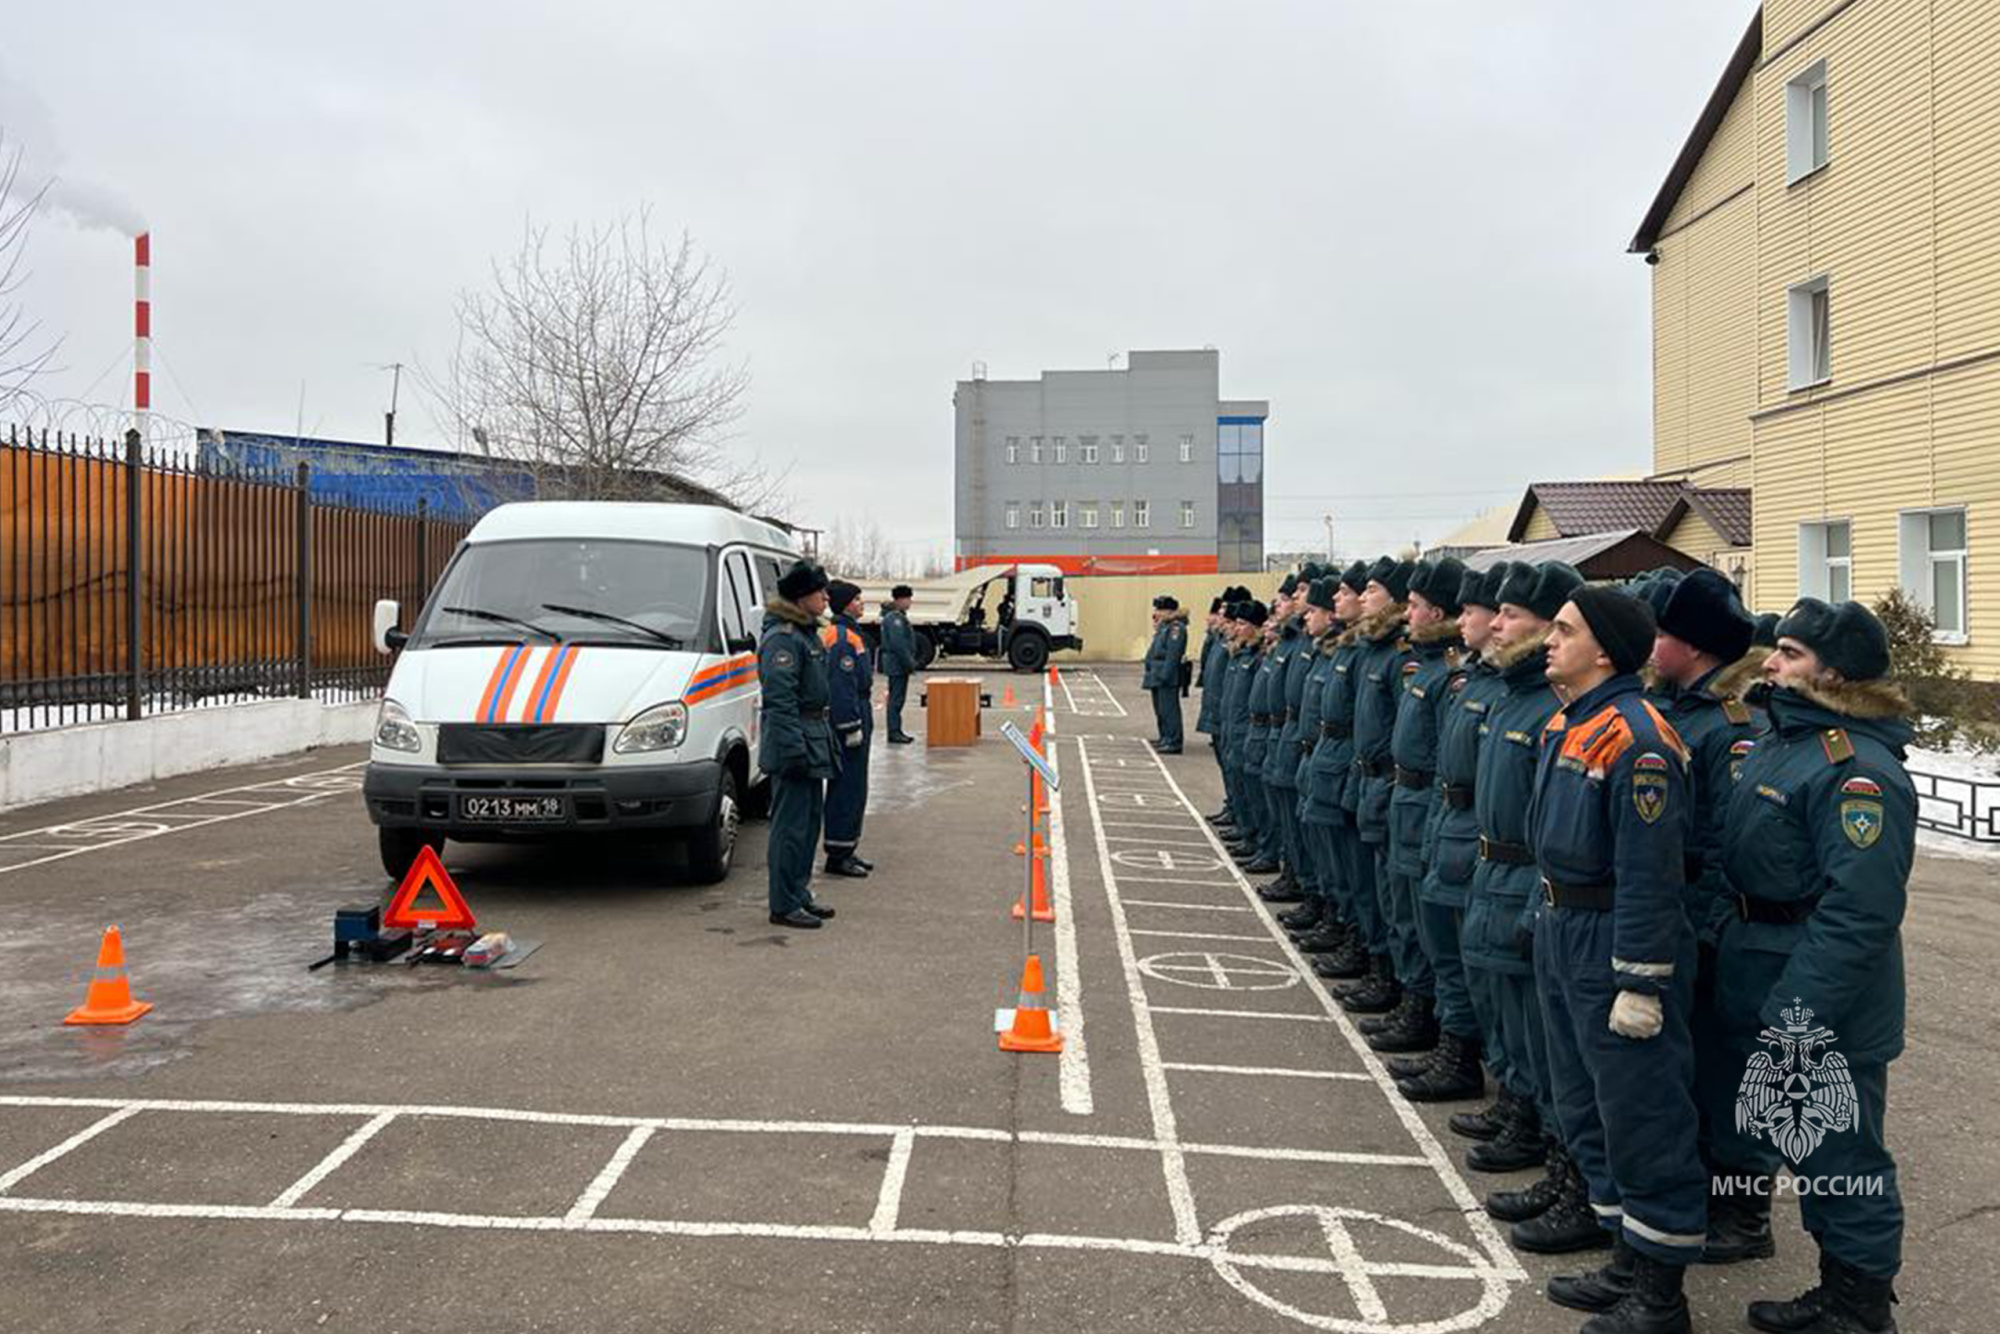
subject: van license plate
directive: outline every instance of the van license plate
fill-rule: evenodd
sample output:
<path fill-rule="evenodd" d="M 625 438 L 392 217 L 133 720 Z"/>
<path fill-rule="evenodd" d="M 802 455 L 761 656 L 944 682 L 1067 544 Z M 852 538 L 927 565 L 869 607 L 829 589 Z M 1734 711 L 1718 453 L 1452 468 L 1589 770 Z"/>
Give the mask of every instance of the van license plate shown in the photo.
<path fill-rule="evenodd" d="M 559 796 L 522 797 L 500 796 L 464 796 L 459 799 L 459 815 L 462 820 L 473 822 L 512 823 L 535 823 L 560 822 L 569 818 L 566 798 Z"/>

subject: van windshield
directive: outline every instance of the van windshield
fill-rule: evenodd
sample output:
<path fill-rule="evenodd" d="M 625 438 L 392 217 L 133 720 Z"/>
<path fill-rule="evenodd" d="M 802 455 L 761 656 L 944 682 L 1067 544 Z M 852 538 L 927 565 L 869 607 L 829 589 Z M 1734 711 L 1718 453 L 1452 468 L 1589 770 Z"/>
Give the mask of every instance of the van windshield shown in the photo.
<path fill-rule="evenodd" d="M 453 560 L 408 644 L 415 649 L 477 644 L 557 642 L 615 646 L 700 649 L 710 636 L 705 635 L 709 554 L 702 548 L 661 543 L 587 539 L 534 539 L 469 545 Z"/>

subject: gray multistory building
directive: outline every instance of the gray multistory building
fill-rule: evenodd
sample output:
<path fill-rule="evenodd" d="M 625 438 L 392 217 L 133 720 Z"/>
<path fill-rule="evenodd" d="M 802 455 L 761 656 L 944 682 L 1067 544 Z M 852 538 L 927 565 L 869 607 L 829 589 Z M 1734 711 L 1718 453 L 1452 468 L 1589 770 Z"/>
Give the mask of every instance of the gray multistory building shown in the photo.
<path fill-rule="evenodd" d="M 955 394 L 955 555 L 958 568 L 1001 560 L 1039 560 L 1075 573 L 1191 573 L 1261 569 L 1263 548 L 1263 454 L 1267 401 L 1220 398 L 1218 351 L 1132 351 L 1119 369 L 1044 372 L 1034 380 L 969 379 L 958 382 Z"/>

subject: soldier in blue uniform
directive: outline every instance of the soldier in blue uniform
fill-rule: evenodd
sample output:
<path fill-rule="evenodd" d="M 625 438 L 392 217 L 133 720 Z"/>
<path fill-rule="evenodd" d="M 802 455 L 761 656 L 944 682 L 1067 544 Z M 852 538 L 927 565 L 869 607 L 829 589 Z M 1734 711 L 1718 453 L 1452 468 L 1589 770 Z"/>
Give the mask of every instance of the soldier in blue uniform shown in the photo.
<path fill-rule="evenodd" d="M 1308 564 L 1299 572 L 1288 604 L 1291 612 L 1273 656 L 1273 676 L 1270 695 L 1271 727 L 1262 776 L 1277 827 L 1282 897 L 1273 901 L 1307 903 L 1313 894 L 1310 869 L 1304 858 L 1298 827 L 1297 751 L 1299 705 L 1316 646 L 1306 626 L 1310 585 L 1318 567 Z"/>
<path fill-rule="evenodd" d="M 1323 576 L 1312 581 L 1305 591 L 1305 633 L 1311 646 L 1294 662 L 1293 671 L 1301 675 L 1295 715 L 1287 722 L 1292 746 L 1291 792 L 1299 862 L 1308 898 L 1295 910 L 1280 918 L 1305 953 L 1337 952 L 1348 940 L 1348 925 L 1334 905 L 1332 882 L 1335 872 L 1323 827 L 1307 824 L 1312 756 L 1321 740 L 1325 685 L 1331 677 L 1339 630 L 1336 608 L 1336 578 Z"/>
<path fill-rule="evenodd" d="M 1691 1328 L 1682 1282 L 1705 1242 L 1708 1183 L 1698 1154 L 1689 1022 L 1695 961 L 1694 934 L 1685 912 L 1684 869 L 1691 808 L 1686 747 L 1658 709 L 1645 698 L 1637 672 L 1649 658 L 1656 636 L 1651 609 L 1620 589 L 1587 586 L 1574 591 L 1550 630 L 1548 675 L 1567 702 L 1545 727 L 1530 814 L 1530 839 L 1543 880 L 1544 911 L 1536 927 L 1535 972 L 1544 1015 L 1551 1083 L 1564 1142 L 1586 1180 L 1591 1208 L 1615 1242 L 1613 1260 L 1593 1273 L 1551 1280 L 1547 1296 L 1558 1305 L 1594 1312 L 1583 1334 L 1685 1334 Z"/>
<path fill-rule="evenodd" d="M 1377 907 L 1371 894 L 1364 902 L 1353 891 L 1358 876 L 1351 863 L 1359 854 L 1358 834 L 1344 797 L 1352 780 L 1354 699 L 1353 665 L 1360 653 L 1358 626 L 1369 566 L 1358 560 L 1341 573 L 1331 591 L 1337 629 L 1332 636 L 1331 662 L 1320 689 L 1320 738 L 1301 770 L 1301 818 L 1308 837 L 1317 840 L 1323 869 L 1321 886 L 1337 921 L 1343 924 L 1345 939 L 1313 962 L 1316 974 L 1332 980 L 1351 981 L 1366 977 L 1371 965 L 1370 941 L 1377 939 Z"/>
<path fill-rule="evenodd" d="M 767 601 L 758 654 L 760 705 L 759 767 L 771 777 L 772 799 L 768 853 L 770 920 L 772 924 L 812 930 L 834 916 L 834 909 L 816 903 L 809 887 L 815 850 L 823 821 L 826 783 L 838 773 L 839 759 L 829 720 L 830 690 L 826 648 L 818 633 L 820 615 L 826 610 L 828 578 L 819 566 L 800 560 L 780 577 L 776 596 Z"/>
<path fill-rule="evenodd" d="M 1377 938 L 1370 941 L 1370 974 L 1358 985 L 1335 992 L 1338 1002 L 1352 1014 L 1382 1015 L 1396 1008 L 1410 979 L 1398 973 L 1393 913 L 1386 899 L 1388 816 L 1392 780 L 1391 739 L 1405 662 L 1411 661 L 1405 640 L 1405 601 L 1414 564 L 1383 556 L 1370 568 L 1357 638 L 1361 650 L 1354 663 L 1354 759 L 1344 801 L 1354 816 L 1361 850 L 1354 860 L 1354 896 L 1370 895 L 1376 903 Z"/>
<path fill-rule="evenodd" d="M 1144 662 L 1142 684 L 1151 694 L 1158 734 L 1153 747 L 1160 754 L 1178 754 L 1182 752 L 1184 738 L 1180 696 L 1180 678 L 1187 647 L 1187 618 L 1172 595 L 1159 595 L 1152 600 L 1154 630 Z"/>
<path fill-rule="evenodd" d="M 1249 699 L 1250 717 L 1241 752 L 1243 790 L 1250 803 L 1253 818 L 1249 845 L 1238 858 L 1247 874 L 1280 873 L 1279 879 L 1259 888 L 1266 901 L 1292 902 L 1297 900 L 1288 893 L 1291 883 L 1283 877 L 1279 823 L 1264 778 L 1264 766 L 1272 736 L 1272 701 L 1279 676 L 1276 670 L 1276 654 L 1292 619 L 1291 595 L 1296 586 L 1295 576 L 1287 575 L 1274 597 L 1261 633 L 1262 647 L 1251 681 Z"/>
<path fill-rule="evenodd" d="M 840 772 L 828 783 L 824 824 L 825 871 L 835 875 L 865 879 L 874 865 L 857 853 L 866 808 L 872 735 L 872 674 L 866 644 L 854 617 L 861 591 L 855 584 L 837 580 L 828 583 L 827 598 L 833 621 L 821 630 L 821 641 L 826 649 L 830 689 L 830 719 L 840 750 Z"/>
<path fill-rule="evenodd" d="M 880 626 L 880 665 L 887 682 L 885 721 L 889 744 L 908 744 L 914 741 L 902 728 L 902 713 L 906 700 L 910 675 L 918 669 L 918 658 L 915 632 L 907 619 L 914 592 L 908 585 L 898 584 L 891 589 L 891 602 L 882 615 Z"/>
<path fill-rule="evenodd" d="M 1384 864 L 1385 904 L 1389 912 L 1396 968 L 1405 990 L 1398 1007 L 1381 1021 L 1365 1020 L 1358 1025 L 1377 1052 L 1426 1052 L 1440 1040 L 1436 1008 L 1435 943 L 1426 940 L 1420 922 L 1418 887 L 1424 877 L 1426 837 L 1437 802 L 1436 779 L 1438 734 L 1451 678 L 1461 670 L 1461 640 L 1456 622 L 1464 567 L 1455 557 L 1416 562 L 1407 593 L 1407 655 L 1395 684 L 1396 705 L 1389 750 L 1392 774 Z"/>
<path fill-rule="evenodd" d="M 1249 699 L 1260 657 L 1266 609 L 1259 601 L 1248 599 L 1230 604 L 1228 617 L 1232 645 L 1226 666 L 1220 722 L 1227 802 L 1235 813 L 1235 824 L 1225 844 L 1237 857 L 1255 841 L 1255 802 L 1244 781 L 1243 748 L 1250 725 Z"/>
<path fill-rule="evenodd" d="M 1892 1282 L 1900 1268 L 1903 1215 L 1896 1165 L 1884 1142 L 1887 1067 L 1905 1046 L 1905 984 L 1900 929 L 1914 854 L 1917 801 L 1903 761 L 1911 736 L 1903 695 L 1888 681 L 1888 639 L 1879 621 L 1862 605 L 1803 599 L 1776 626 L 1777 646 L 1767 660 L 1769 728 L 1746 759 L 1727 808 L 1722 858 L 1734 911 L 1721 914 L 1714 999 L 1742 1079 L 1736 1138 L 1783 1139 L 1796 1170 L 1805 1177 L 1841 1181 L 1845 1192 L 1801 1195 L 1802 1222 L 1820 1249 L 1820 1284 L 1792 1302 L 1754 1302 L 1747 1313 L 1754 1328 L 1788 1334 L 1876 1334 L 1894 1329 Z M 1848 1129 L 1834 1129 L 1815 1144 L 1779 1089 L 1808 1072 L 1805 1053 L 1815 1058 L 1805 1099 L 1819 1112 L 1848 1111 Z M 1724 1162 L 1746 1161 L 1723 1145 Z"/>
<path fill-rule="evenodd" d="M 1211 752 L 1220 770 L 1221 758 L 1219 737 L 1221 698 L 1228 648 L 1223 610 L 1227 602 L 1234 600 L 1228 588 L 1223 594 L 1213 599 L 1207 616 L 1205 632 L 1197 661 L 1195 685 L 1202 691 L 1195 730 L 1210 739 Z M 1223 805 L 1204 818 L 1219 830 L 1233 824 L 1225 796 Z"/>

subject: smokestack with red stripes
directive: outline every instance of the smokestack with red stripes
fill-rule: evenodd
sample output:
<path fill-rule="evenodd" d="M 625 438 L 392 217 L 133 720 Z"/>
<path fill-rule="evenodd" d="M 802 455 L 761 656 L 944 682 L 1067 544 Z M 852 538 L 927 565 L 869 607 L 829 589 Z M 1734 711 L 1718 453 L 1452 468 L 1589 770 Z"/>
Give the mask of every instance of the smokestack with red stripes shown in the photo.
<path fill-rule="evenodd" d="M 150 367 L 151 355 L 150 312 L 150 232 L 141 232 L 134 237 L 135 275 L 134 402 L 136 419 L 135 424 L 143 434 L 145 427 L 145 414 L 150 410 Z"/>

